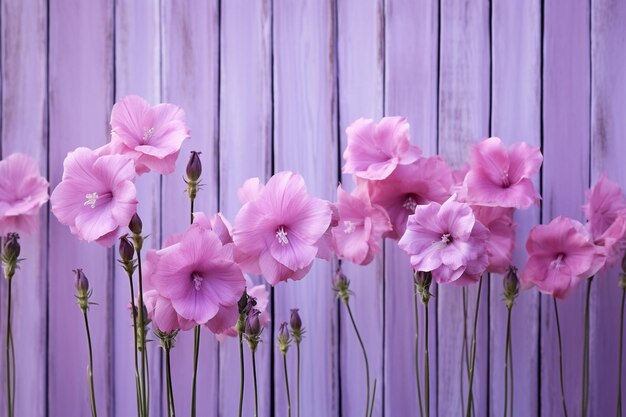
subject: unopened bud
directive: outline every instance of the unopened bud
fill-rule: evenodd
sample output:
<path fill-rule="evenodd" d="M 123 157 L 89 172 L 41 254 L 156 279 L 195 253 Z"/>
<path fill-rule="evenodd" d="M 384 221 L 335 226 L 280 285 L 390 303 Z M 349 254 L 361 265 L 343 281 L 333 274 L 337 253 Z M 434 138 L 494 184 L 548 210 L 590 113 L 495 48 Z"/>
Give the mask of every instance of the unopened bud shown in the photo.
<path fill-rule="evenodd" d="M 2 262 L 4 267 L 5 277 L 8 281 L 12 278 L 19 262 L 19 257 L 21 250 L 19 242 L 19 235 L 16 233 L 9 233 L 6 238 L 3 248 L 2 255 Z"/>
<path fill-rule="evenodd" d="M 201 152 L 196 151 L 192 151 L 186 168 L 186 173 L 189 181 L 194 182 L 198 181 L 202 173 L 202 166 L 201 161 L 199 156 Z"/>
<path fill-rule="evenodd" d="M 288 324 L 284 321 L 280 326 L 277 338 L 280 350 L 284 356 L 287 352 L 291 340 L 288 329 Z"/>
<path fill-rule="evenodd" d="M 76 290 L 76 294 L 77 302 L 80 308 L 84 311 L 88 310 L 89 303 L 89 299 L 91 295 L 91 291 L 89 286 L 89 282 L 87 278 L 82 269 L 77 269 L 73 271 L 75 274 L 75 279 L 74 283 Z"/>
<path fill-rule="evenodd" d="M 129 238 L 128 233 L 120 237 L 119 250 L 119 254 L 121 262 L 126 264 L 133 261 L 134 256 L 135 252 L 134 248 Z"/>
<path fill-rule="evenodd" d="M 349 288 L 350 282 L 345 275 L 342 270 L 340 264 L 336 271 L 335 275 L 333 279 L 333 286 L 336 293 L 338 297 L 346 303 L 348 302 L 350 292 Z"/>
<path fill-rule="evenodd" d="M 427 304 L 431 296 L 430 291 L 430 287 L 432 283 L 432 273 L 429 271 L 417 271 L 417 269 L 414 273 L 414 284 L 416 287 L 418 292 L 421 296 L 423 304 Z"/>
<path fill-rule="evenodd" d="M 517 296 L 519 292 L 519 280 L 517 272 L 517 268 L 515 266 L 511 266 L 508 270 L 503 279 L 503 286 L 504 290 L 503 295 L 506 306 L 510 309 L 513 305 L 514 301 Z"/>
<path fill-rule="evenodd" d="M 135 235 L 141 235 L 142 231 L 142 221 L 138 214 L 136 212 L 131 219 L 129 224 L 129 228 L 131 232 Z"/>
<path fill-rule="evenodd" d="M 258 337 L 262 331 L 262 327 L 259 319 L 260 311 L 255 309 L 253 309 L 249 314 L 246 321 L 245 328 L 245 333 L 247 338 L 254 337 Z"/>
<path fill-rule="evenodd" d="M 291 309 L 290 325 L 291 329 L 291 333 L 296 344 L 298 344 L 301 342 L 304 332 L 304 330 L 302 326 L 302 322 L 301 318 L 299 314 L 299 309 Z"/>

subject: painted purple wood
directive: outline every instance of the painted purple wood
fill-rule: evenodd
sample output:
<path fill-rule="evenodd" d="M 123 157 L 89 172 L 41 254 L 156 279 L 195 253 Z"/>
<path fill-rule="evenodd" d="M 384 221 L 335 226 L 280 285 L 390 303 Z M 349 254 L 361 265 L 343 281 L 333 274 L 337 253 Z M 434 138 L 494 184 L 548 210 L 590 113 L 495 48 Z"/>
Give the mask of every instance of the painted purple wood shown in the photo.
<path fill-rule="evenodd" d="M 180 105 L 185 111 L 192 138 L 183 145 L 175 174 L 163 177 L 162 194 L 163 201 L 162 212 L 163 238 L 188 228 L 190 206 L 188 197 L 184 193 L 185 186 L 183 179 L 188 156 L 191 150 L 200 151 L 203 167 L 202 182 L 204 186 L 196 198 L 195 210 L 205 212 L 210 215 L 216 211 L 218 206 L 218 104 L 218 56 L 219 25 L 217 1 L 161 2 L 162 62 L 162 100 Z M 218 344 L 212 334 L 203 328 L 201 336 L 197 389 L 197 408 L 206 415 L 215 415 L 218 411 Z M 193 366 L 193 331 L 179 334 L 172 353 L 173 380 L 177 414 L 184 415 L 190 414 L 191 394 L 191 378 Z"/>
<path fill-rule="evenodd" d="M 591 165 L 593 182 L 597 181 L 602 173 L 606 173 L 613 180 L 624 186 L 626 182 L 626 171 L 624 163 L 624 157 L 626 149 L 626 120 L 623 112 L 626 94 L 626 52 L 623 45 L 626 40 L 626 3 L 610 1 L 594 1 L 592 5 L 591 48 L 591 93 L 592 97 L 591 118 Z M 590 346 L 591 350 L 590 357 L 590 408 L 598 416 L 614 414 L 616 409 L 618 372 L 624 372 L 618 369 L 619 317 L 621 294 L 618 286 L 620 267 L 615 267 L 595 279 L 593 284 Z"/>
<path fill-rule="evenodd" d="M 149 0 L 122 0 L 116 2 L 115 13 L 115 91 L 116 101 L 129 94 L 140 95 L 152 104 L 160 103 L 160 10 L 157 3 Z M 116 263 L 115 274 L 113 304 L 114 362 L 113 374 L 115 381 L 114 389 L 115 401 L 114 407 L 116 415 L 131 415 L 136 409 L 132 319 L 126 306 L 131 298 L 127 273 Z M 146 231 L 151 236 L 146 241 L 144 253 L 149 249 L 160 247 L 161 232 L 160 227 L 160 176 L 155 174 L 146 174 L 136 179 L 137 197 L 139 202 L 138 211 Z M 161 399 L 161 349 L 157 338 L 149 333 L 149 339 L 155 340 L 148 345 L 150 368 L 150 394 L 152 399 L 150 409 L 151 415 L 158 416 L 161 411 L 161 402 L 156 399 Z M 134 282 L 135 295 L 138 293 L 138 279 L 135 273 Z"/>
<path fill-rule="evenodd" d="M 274 96 L 274 154 L 276 171 L 291 170 L 298 172 L 307 179 L 309 193 L 318 197 L 330 199 L 334 197 L 337 184 L 337 122 L 335 0 L 297 2 L 273 2 Z M 282 283 L 275 288 L 275 330 L 281 321 L 289 321 L 289 308 L 299 308 L 307 331 L 302 347 L 302 416 L 330 416 L 338 414 L 336 301 L 330 284 L 334 271 L 332 264 L 318 259 L 308 275 L 302 281 Z M 276 416 L 285 416 L 287 411 L 283 375 L 282 357 L 279 350 L 274 349 Z M 290 370 L 291 394 L 295 393 L 295 348 L 288 353 L 288 366 Z"/>
<path fill-rule="evenodd" d="M 492 85 L 492 135 L 500 137 L 507 146 L 520 140 L 536 146 L 541 146 L 540 116 L 541 48 L 541 10 L 539 1 L 518 2 L 494 1 L 492 5 L 492 60 L 493 64 Z M 516 300 L 512 313 L 512 328 L 514 387 L 514 411 L 516 415 L 528 416 L 537 414 L 538 399 L 535 394 L 538 384 L 538 344 L 539 296 L 535 289 L 527 291 L 522 291 Z M 502 275 L 493 274 L 491 278 L 490 303 L 490 354 L 489 398 L 491 415 L 503 415 L 505 350 L 507 311 L 503 301 Z M 540 209 L 536 206 L 526 210 L 518 210 L 515 215 L 517 237 L 514 263 L 521 271 L 527 258 L 525 246 L 529 230 L 539 222 Z M 534 184 L 539 188 L 539 174 Z"/>
<path fill-rule="evenodd" d="M 39 162 L 39 170 L 45 177 L 47 168 L 47 117 L 46 54 L 47 34 L 45 1 L 34 0 L 26 2 L 16 1 L 7 1 L 2 4 L 2 32 L 1 38 L 2 64 L 1 150 L 4 158 L 14 152 L 26 153 Z M 16 384 L 15 415 L 43 415 L 46 407 L 46 302 L 47 280 L 46 269 L 47 255 L 46 244 L 47 214 L 44 206 L 39 219 L 40 229 L 31 236 L 21 236 L 22 257 L 26 258 L 21 264 L 12 282 L 12 315 L 13 333 L 16 351 Z M 1 317 L 0 333 L 4 354 L 6 306 L 6 281 L 3 276 L 0 283 Z M 0 367 L 0 377 L 2 393 L 0 416 L 6 416 L 5 375 L 5 366 L 2 360 Z"/>
<path fill-rule="evenodd" d="M 439 152 L 455 168 L 460 168 L 466 161 L 469 145 L 488 136 L 489 132 L 490 71 L 489 2 L 470 2 L 463 4 L 452 1 L 442 1 L 441 8 L 439 88 Z M 451 415 L 461 413 L 463 401 L 467 407 L 467 395 L 460 399 L 461 376 L 460 372 L 463 332 L 462 288 L 453 286 L 440 286 L 439 291 L 438 316 L 439 323 L 438 366 L 439 377 L 438 398 L 440 415 Z M 488 325 L 489 297 L 489 276 L 484 274 L 478 321 L 473 392 L 476 416 L 487 415 L 489 343 Z M 468 287 L 468 340 L 471 349 L 472 329 L 478 283 Z M 465 381 L 464 389 L 469 385 Z"/>
<path fill-rule="evenodd" d="M 220 210 L 232 223 L 241 205 L 236 192 L 246 179 L 257 176 L 264 182 L 271 173 L 272 133 L 271 2 L 267 0 L 252 3 L 243 0 L 225 2 L 221 4 L 220 71 Z M 240 376 L 239 346 L 236 338 L 227 338 L 220 346 L 220 389 L 219 416 L 236 416 L 238 411 Z M 261 337 L 262 341 L 256 352 L 259 410 L 261 416 L 270 415 L 271 382 L 271 328 L 266 328 Z M 250 350 L 244 340 L 245 373 L 245 390 L 243 414 L 249 416 L 254 414 L 254 390 Z M 265 281 L 260 277 L 253 277 L 254 283 L 259 284 Z"/>
<path fill-rule="evenodd" d="M 583 0 L 546 2 L 544 7 L 543 74 L 543 116 L 544 131 L 543 205 L 542 220 L 545 224 L 558 215 L 563 215 L 582 220 L 581 206 L 584 202 L 584 192 L 589 184 L 590 87 L 589 82 L 589 3 Z M 565 365 L 565 391 L 568 410 L 572 415 L 580 415 L 581 397 L 583 329 L 585 285 L 581 285 L 566 301 L 558 301 L 564 350 L 563 360 Z M 540 402 L 542 415 L 562 415 L 560 397 L 558 349 L 552 298 L 541 296 L 540 347 L 541 366 L 540 375 L 541 385 Z"/>
<path fill-rule="evenodd" d="M 426 155 L 435 155 L 437 148 L 437 76 L 438 54 L 438 7 L 436 2 L 420 1 L 418 5 L 414 1 L 394 0 L 386 2 L 385 15 L 385 115 L 404 115 L 409 118 L 411 141 L 420 146 Z M 413 316 L 413 281 L 412 270 L 406 254 L 398 248 L 396 241 L 388 241 L 385 246 L 385 308 L 384 409 L 385 415 L 419 415 L 414 367 L 415 323 Z M 429 304 L 429 345 L 431 380 L 430 410 L 432 416 L 437 415 L 437 387 L 438 383 L 437 364 L 437 311 L 438 297 L 433 297 Z M 420 347 L 424 343 L 424 309 L 420 302 L 419 310 L 420 322 Z M 418 355 L 420 362 L 420 380 L 423 381 L 423 348 L 419 347 Z M 432 285 L 432 293 L 437 294 L 436 285 Z"/>
<path fill-rule="evenodd" d="M 48 413 L 52 416 L 82 417 L 90 414 L 87 371 L 88 357 L 82 313 L 76 304 L 72 269 L 82 268 L 89 279 L 93 290 L 92 302 L 99 303 L 90 308 L 89 315 L 94 353 L 94 372 L 96 401 L 101 415 L 112 414 L 113 384 L 111 372 L 113 341 L 111 327 L 113 313 L 112 253 L 99 245 L 80 242 L 52 216 L 49 232 L 48 295 L 49 304 L 48 329 Z M 63 161 L 68 152 L 79 146 L 97 147 L 106 144 L 109 136 L 109 115 L 113 100 L 113 1 L 101 0 L 87 3 L 80 1 L 51 1 L 49 5 L 49 147 L 50 180 L 52 188 L 59 183 L 63 168 Z"/>

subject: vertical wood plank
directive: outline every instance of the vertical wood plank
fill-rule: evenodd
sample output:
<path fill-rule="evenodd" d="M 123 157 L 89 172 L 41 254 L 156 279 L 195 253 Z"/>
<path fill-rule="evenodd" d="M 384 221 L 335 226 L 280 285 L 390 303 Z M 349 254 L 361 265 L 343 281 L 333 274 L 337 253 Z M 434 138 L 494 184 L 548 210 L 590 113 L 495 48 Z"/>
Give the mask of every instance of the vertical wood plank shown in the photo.
<path fill-rule="evenodd" d="M 244 0 L 222 2 L 221 8 L 220 137 L 220 210 L 232 222 L 241 206 L 236 192 L 247 178 L 258 177 L 263 181 L 271 174 L 272 131 L 271 2 L 267 0 L 251 3 Z M 220 416 L 237 416 L 239 397 L 239 347 L 235 338 L 227 338 L 220 346 Z M 271 330 L 267 328 L 261 336 L 263 341 L 257 349 L 256 357 L 259 392 L 259 412 L 261 416 L 270 415 L 271 383 Z M 254 391 L 250 351 L 245 344 L 244 350 L 246 377 L 243 415 L 254 415 Z M 261 277 L 253 277 L 256 283 L 264 282 Z"/>
<path fill-rule="evenodd" d="M 112 335 L 112 254 L 97 244 L 87 244 L 70 235 L 69 229 L 53 218 L 50 225 L 49 270 L 49 315 L 48 386 L 49 414 L 69 417 L 90 415 L 87 370 L 88 358 L 84 325 L 80 310 L 76 305 L 72 268 L 84 268 L 93 289 L 92 301 L 99 304 L 90 309 L 89 314 L 94 352 L 95 391 L 99 412 L 104 415 L 112 414 L 112 392 L 113 382 L 111 377 Z M 113 98 L 113 3 L 109 0 L 88 2 L 51 0 L 49 6 L 50 42 L 49 59 L 50 152 L 49 156 L 51 187 L 56 186 L 61 179 L 64 159 L 69 152 L 80 146 L 97 147 L 107 143 L 109 136 L 109 116 Z"/>
<path fill-rule="evenodd" d="M 131 94 L 142 96 L 152 105 L 160 102 L 160 14 L 159 3 L 151 0 L 116 0 L 115 9 L 115 97 L 116 101 L 125 96 Z M 114 318 L 114 395 L 115 401 L 113 405 L 116 415 L 130 415 L 136 409 L 132 319 L 126 307 L 131 297 L 127 275 L 120 266 L 116 263 L 114 286 L 113 310 Z M 146 242 L 146 249 L 160 248 L 160 175 L 149 173 L 137 178 L 136 183 L 139 203 L 138 212 L 143 221 L 145 233 L 150 235 Z M 158 416 L 161 409 L 161 349 L 157 339 L 153 335 L 148 335 L 154 342 L 148 344 L 150 367 L 151 415 Z M 135 273 L 135 290 L 137 290 L 137 277 Z"/>
<path fill-rule="evenodd" d="M 489 21 L 490 13 L 488 1 L 467 2 L 463 3 L 443 0 L 441 4 L 441 14 L 439 116 L 439 148 L 441 155 L 447 159 L 453 167 L 458 168 L 465 163 L 470 144 L 487 137 L 489 133 L 490 89 L 490 44 Z M 461 392 L 461 360 L 463 327 L 462 295 L 461 288 L 453 286 L 440 286 L 439 291 L 438 317 L 439 323 L 439 341 L 438 364 L 439 382 L 438 399 L 440 415 L 454 415 L 462 411 L 462 394 L 466 405 L 467 394 Z M 487 415 L 488 384 L 489 338 L 488 330 L 489 276 L 484 275 L 477 331 L 476 359 L 473 390 L 476 415 Z M 470 344 L 473 332 L 472 328 L 478 284 L 468 287 L 468 336 Z M 467 389 L 467 381 L 462 385 Z"/>
<path fill-rule="evenodd" d="M 605 173 L 625 189 L 626 183 L 626 171 L 624 163 L 624 157 L 626 149 L 626 120 L 623 112 L 626 94 L 626 52 L 623 45 L 626 40 L 626 4 L 616 1 L 594 0 L 591 7 L 592 19 L 591 46 L 592 50 L 591 87 L 592 102 L 591 135 L 592 177 L 594 182 L 598 180 L 601 174 Z M 621 292 L 618 288 L 620 265 L 610 270 L 594 279 L 592 294 L 592 310 L 590 344 L 590 409 L 593 415 L 613 415 L 616 409 L 618 372 L 624 372 L 618 369 L 619 319 Z"/>
<path fill-rule="evenodd" d="M 184 193 L 185 185 L 183 180 L 189 153 L 193 149 L 202 152 L 203 173 L 202 180 L 204 187 L 198 194 L 195 205 L 195 211 L 203 211 L 209 214 L 216 212 L 218 205 L 218 103 L 219 53 L 219 13 L 217 0 L 206 1 L 196 0 L 181 2 L 162 1 L 161 5 L 162 39 L 162 100 L 180 105 L 185 111 L 192 138 L 183 145 L 175 172 L 171 175 L 163 177 L 162 192 L 162 232 L 164 237 L 185 230 L 189 223 L 189 199 Z M 213 335 L 203 328 L 201 336 L 197 389 L 197 407 L 202 413 L 213 415 L 218 413 L 218 345 Z M 193 331 L 178 334 L 175 348 L 172 352 L 173 379 L 177 412 L 182 416 L 190 413 L 193 360 Z"/>
<path fill-rule="evenodd" d="M 385 115 L 406 115 L 410 124 L 411 141 L 421 147 L 425 155 L 433 155 L 437 153 L 438 31 L 438 3 L 429 1 L 389 0 L 386 2 L 385 19 Z M 387 416 L 404 415 L 408 414 L 415 415 L 419 414 L 414 367 L 415 323 L 413 317 L 413 285 L 412 270 L 406 254 L 397 247 L 397 241 L 388 241 L 385 246 L 385 308 L 384 411 Z M 438 381 L 437 362 L 437 311 L 438 297 L 434 296 L 429 303 L 429 346 L 431 378 L 430 388 L 431 392 L 431 415 L 438 415 L 437 392 Z M 420 304 L 420 342 L 424 336 L 423 308 Z M 420 373 L 423 373 L 423 350 L 421 346 L 418 353 L 420 361 Z M 436 284 L 431 291 L 436 294 Z"/>
<path fill-rule="evenodd" d="M 47 41 L 47 6 L 44 0 L 26 1 L 3 1 L 1 11 L 2 31 L 1 35 L 2 101 L 2 135 L 0 148 L 5 158 L 14 152 L 22 152 L 34 158 L 39 164 L 40 173 L 45 176 L 47 169 L 47 71 L 46 67 Z M 46 263 L 47 209 L 47 205 L 42 207 L 39 219 L 39 229 L 30 236 L 21 236 L 22 255 L 25 259 L 13 280 L 12 318 L 14 339 L 16 350 L 16 389 L 15 415 L 44 415 L 46 407 L 46 294 L 47 284 Z M 3 393 L 0 410 L 0 416 L 6 416 L 5 375 L 4 361 L 0 369 L 0 389 Z M 6 318 L 6 279 L 0 279 L 1 311 L 0 316 Z M 6 327 L 4 318 L 0 324 L 3 347 Z"/>
<path fill-rule="evenodd" d="M 274 155 L 276 171 L 293 170 L 304 176 L 311 194 L 321 198 L 332 199 L 336 191 L 338 158 L 336 99 L 335 1 L 331 0 L 321 1 L 306 0 L 299 2 L 273 2 L 274 28 L 274 132 L 275 136 Z M 302 396 L 301 411 L 303 416 L 333 416 L 338 414 L 338 402 L 336 374 L 337 339 L 336 324 L 336 304 L 331 286 L 333 267 L 324 261 L 316 261 L 308 276 L 297 282 L 282 283 L 275 288 L 275 330 L 282 321 L 289 321 L 289 309 L 298 307 L 308 329 L 302 347 Z M 286 416 L 286 404 L 281 353 L 275 348 L 275 374 L 276 416 Z M 290 381 L 295 381 L 295 353 L 293 349 L 288 356 L 289 367 L 292 371 Z"/>
<path fill-rule="evenodd" d="M 544 224 L 562 214 L 582 221 L 581 206 L 584 202 L 584 193 L 589 184 L 590 87 L 589 82 L 589 1 L 547 1 L 544 6 L 543 81 L 543 132 L 545 161 L 543 171 L 543 205 L 542 220 Z M 582 343 L 583 335 L 585 285 L 581 285 L 567 300 L 558 302 L 564 350 L 563 359 L 565 366 L 565 391 L 568 410 L 574 415 L 579 415 L 580 411 Z M 541 415 L 562 415 L 560 396 L 558 350 L 552 298 L 541 296 L 541 344 L 540 348 L 541 362 Z"/>
<path fill-rule="evenodd" d="M 541 1 L 511 2 L 497 0 L 492 3 L 492 44 L 493 56 L 492 101 L 492 135 L 500 137 L 506 145 L 521 141 L 537 146 L 541 145 L 540 119 L 541 45 Z M 518 415 L 535 415 L 538 410 L 537 388 L 538 384 L 538 352 L 539 296 L 535 289 L 528 291 L 522 291 L 516 300 L 512 312 L 512 330 L 514 382 L 514 412 Z M 490 379 L 489 402 L 492 415 L 503 415 L 505 345 L 507 313 L 503 300 L 502 275 L 491 275 L 490 333 Z M 529 230 L 539 222 L 539 207 L 532 207 L 527 210 L 517 210 L 514 221 L 517 225 L 516 251 L 513 262 L 520 270 L 524 265 L 527 257 L 525 246 Z M 535 184 L 539 190 L 539 175 Z"/>

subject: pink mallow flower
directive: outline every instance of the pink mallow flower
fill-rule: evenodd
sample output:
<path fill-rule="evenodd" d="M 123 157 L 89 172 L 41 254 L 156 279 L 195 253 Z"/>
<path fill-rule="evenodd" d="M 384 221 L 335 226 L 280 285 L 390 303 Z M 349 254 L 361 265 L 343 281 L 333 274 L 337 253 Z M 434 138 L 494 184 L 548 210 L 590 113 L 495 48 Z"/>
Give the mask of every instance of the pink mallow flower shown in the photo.
<path fill-rule="evenodd" d="M 454 185 L 451 171 L 447 164 L 442 158 L 436 156 L 427 158 L 421 158 L 409 165 L 400 165 L 387 179 L 380 181 L 371 181 L 357 180 L 357 187 L 367 187 L 372 204 L 379 205 L 385 209 L 393 226 L 393 230 L 387 233 L 385 237 L 397 239 L 404 233 L 408 216 L 414 213 L 417 206 L 427 204 L 431 202 L 443 203 L 450 195 L 450 188 Z"/>
<path fill-rule="evenodd" d="M 486 248 L 488 255 L 489 263 L 487 268 L 487 272 L 496 273 L 505 273 L 512 264 L 512 260 L 515 243 L 515 226 L 513 219 L 514 209 L 510 208 L 479 206 L 472 206 L 476 219 L 489 230 L 490 235 L 486 243 Z"/>
<path fill-rule="evenodd" d="M 418 271 L 431 272 L 435 280 L 440 284 L 453 283 L 461 285 L 467 284 L 477 281 L 488 266 L 488 257 L 486 249 L 486 242 L 489 237 L 489 231 L 477 220 L 470 205 L 455 201 L 456 195 L 453 195 L 441 205 L 435 202 L 416 207 L 415 214 L 409 216 L 406 230 L 399 242 L 399 247 L 409 254 L 412 266 Z"/>
<path fill-rule="evenodd" d="M 526 208 L 539 201 L 540 197 L 533 184 L 531 178 L 539 171 L 543 158 L 538 147 L 531 146 L 523 142 L 514 144 L 507 149 L 498 137 L 492 137 L 472 146 L 470 153 L 470 169 L 465 177 L 464 186 L 465 195 L 460 196 L 463 200 L 473 204 L 504 207 Z"/>
<path fill-rule="evenodd" d="M 135 169 L 139 175 L 151 171 L 161 174 L 171 174 L 175 169 L 175 164 L 184 140 L 190 137 L 190 133 L 186 124 L 184 111 L 176 105 L 165 103 L 151 107 L 145 100 L 140 97 L 131 95 L 124 97 L 113 106 L 111 117 L 111 132 L 112 136 L 110 152 L 128 155 L 135 161 Z"/>
<path fill-rule="evenodd" d="M 144 292 L 143 299 L 149 318 L 157 330 L 168 333 L 179 330 L 191 330 L 195 325 L 195 323 L 180 316 L 174 309 L 170 300 L 160 295 L 157 290 L 154 289 Z"/>
<path fill-rule="evenodd" d="M 48 183 L 45 178 L 39 175 L 39 170 L 36 162 L 29 156 L 19 153 L 13 153 L 0 162 L 0 235 L 5 235 L 11 232 L 29 234 L 37 229 L 39 208 L 48 201 Z"/>
<path fill-rule="evenodd" d="M 421 150 L 416 146 L 410 144 L 409 137 L 409 124 L 405 117 L 383 117 L 377 125 L 372 119 L 365 119 L 361 118 L 352 123 L 346 130 L 347 136 L 347 147 L 343 155 L 345 162 L 342 172 L 353 174 L 364 179 L 375 180 L 381 180 L 387 178 L 398 166 L 413 163 L 421 154 Z"/>
<path fill-rule="evenodd" d="M 239 262 L 245 272 L 254 273 L 260 271 L 272 286 L 288 279 L 301 280 L 310 269 L 313 261 L 318 253 L 318 243 L 328 228 L 331 221 L 331 210 L 329 202 L 309 196 L 303 177 L 291 172 L 280 172 L 272 177 L 253 199 L 244 204 L 235 218 L 233 233 L 233 240 L 240 257 L 246 258 L 246 262 Z"/>
<path fill-rule="evenodd" d="M 526 246 L 529 257 L 521 276 L 521 283 L 526 287 L 534 285 L 543 293 L 549 294 L 559 298 L 565 298 L 580 282 L 593 276 L 604 264 L 605 258 L 600 248 L 595 245 L 581 223 L 567 217 L 559 216 L 546 225 L 537 225 L 530 232 Z"/>
<path fill-rule="evenodd" d="M 337 226 L 332 229 L 333 245 L 338 257 L 359 265 L 365 265 L 371 262 L 374 257 L 380 250 L 380 244 L 383 234 L 392 230 L 392 226 L 385 210 L 381 206 L 372 205 L 368 193 L 362 188 L 356 188 L 353 194 L 347 194 L 340 185 L 337 191 L 338 200 L 336 204 L 339 218 Z"/>
<path fill-rule="evenodd" d="M 104 246 L 109 247 L 113 245 L 118 237 L 128 225 L 137 208 L 136 189 L 133 181 L 136 175 L 133 161 L 126 156 L 118 155 L 99 155 L 97 151 L 81 147 L 68 154 L 64 161 L 64 169 L 62 180 L 54 190 L 51 196 L 51 210 L 61 223 L 69 227 L 71 232 L 80 239 L 89 242 L 95 241 Z"/>

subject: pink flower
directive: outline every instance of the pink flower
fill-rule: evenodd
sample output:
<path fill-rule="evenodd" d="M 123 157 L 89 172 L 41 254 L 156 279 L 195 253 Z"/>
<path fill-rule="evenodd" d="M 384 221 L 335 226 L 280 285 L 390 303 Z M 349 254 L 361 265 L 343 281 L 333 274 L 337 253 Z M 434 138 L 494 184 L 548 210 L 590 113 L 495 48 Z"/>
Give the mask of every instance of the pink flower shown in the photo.
<path fill-rule="evenodd" d="M 19 153 L 13 153 L 0 162 L 0 235 L 5 235 L 11 232 L 30 234 L 36 230 L 38 222 L 38 212 L 40 207 L 48 201 L 48 183 L 45 178 L 39 175 L 39 170 L 36 162 L 29 156 Z"/>
<path fill-rule="evenodd" d="M 362 178 L 372 180 L 381 180 L 387 178 L 395 169 L 399 165 L 409 164 L 417 160 L 421 153 L 419 148 L 410 144 L 409 137 L 409 125 L 405 117 L 384 117 L 377 125 L 373 120 L 360 118 L 354 122 L 346 129 L 347 137 L 347 147 L 343 155 L 346 162 L 343 168 L 343 172 L 350 173 Z"/>
<path fill-rule="evenodd" d="M 515 245 L 515 226 L 513 219 L 514 209 L 510 208 L 479 206 L 472 206 L 476 219 L 489 230 L 490 234 L 489 238 L 486 242 L 486 248 L 488 255 L 489 263 L 487 268 L 487 272 L 496 273 L 505 273 L 512 263 L 513 252 Z"/>
<path fill-rule="evenodd" d="M 581 223 L 566 217 L 559 216 L 546 225 L 537 225 L 530 232 L 526 247 L 529 257 L 521 276 L 521 281 L 525 286 L 534 285 L 542 292 L 560 298 L 564 298 L 582 281 L 592 276 L 604 263 L 604 257 L 598 247 L 594 245 Z"/>
<path fill-rule="evenodd" d="M 453 184 L 452 174 L 447 164 L 442 158 L 437 157 L 421 158 L 409 165 L 400 165 L 387 179 L 380 181 L 366 181 L 361 180 L 357 182 L 359 187 L 367 186 L 372 204 L 379 205 L 386 209 L 394 229 L 385 236 L 396 240 L 404 233 L 408 216 L 414 213 L 416 206 L 432 202 L 443 203 L 450 195 L 450 189 Z"/>
<path fill-rule="evenodd" d="M 136 176 L 133 161 L 125 156 L 117 155 L 109 155 L 99 156 L 96 151 L 81 147 L 68 154 L 64 162 L 64 171 L 61 183 L 56 187 L 51 196 L 51 210 L 61 223 L 70 227 L 71 232 L 80 239 L 89 242 L 95 241 L 104 246 L 110 247 L 128 224 L 131 218 L 136 212 L 137 203 L 135 186 L 133 181 Z"/>
<path fill-rule="evenodd" d="M 530 178 L 539 171 L 543 158 L 539 149 L 523 142 L 517 143 L 506 149 L 499 138 L 493 137 L 472 146 L 470 153 L 470 169 L 465 178 L 464 184 L 467 195 L 460 196 L 465 200 L 473 204 L 492 206 L 522 208 L 527 208 L 541 199 Z"/>
<path fill-rule="evenodd" d="M 174 171 L 177 158 L 184 140 L 190 137 L 190 132 L 186 125 L 184 112 L 180 107 L 165 103 L 151 107 L 145 100 L 140 97 L 131 95 L 124 97 L 113 106 L 111 117 L 112 136 L 111 147 L 111 152 L 128 155 L 134 160 L 137 173 L 141 174 L 152 171 L 162 174 L 168 174 Z"/>
<path fill-rule="evenodd" d="M 380 250 L 380 243 L 384 233 L 392 230 L 392 226 L 385 210 L 380 206 L 371 204 L 368 193 L 362 187 L 357 189 L 351 194 L 346 193 L 340 185 L 337 191 L 338 199 L 337 206 L 339 217 L 338 225 L 332 229 L 334 244 L 338 257 L 346 259 L 356 264 L 365 265 L 371 262 L 374 257 Z"/>
<path fill-rule="evenodd" d="M 486 250 L 486 241 L 489 237 L 489 232 L 481 223 L 477 221 L 471 207 L 465 203 L 455 201 L 456 196 L 452 196 L 441 205 L 435 202 L 416 207 L 415 214 L 409 216 L 406 231 L 399 242 L 399 247 L 409 254 L 411 263 L 417 271 L 432 272 L 433 276 L 438 283 L 442 284 L 447 283 L 466 284 L 477 281 L 488 266 L 488 256 Z"/>
<path fill-rule="evenodd" d="M 216 316 L 222 306 L 227 307 L 236 304 L 245 287 L 245 280 L 239 268 L 229 257 L 229 251 L 222 244 L 218 237 L 213 231 L 193 224 L 186 232 L 179 237 L 180 241 L 156 252 L 148 261 L 152 260 L 150 281 L 159 294 L 170 300 L 174 309 L 180 316 L 197 324 L 203 324 Z"/>
<path fill-rule="evenodd" d="M 239 263 L 246 272 L 254 273 L 259 269 L 272 286 L 291 278 L 295 280 L 303 278 L 311 267 L 318 252 L 317 244 L 327 230 L 331 220 L 331 211 L 329 202 L 312 197 L 308 194 L 304 180 L 300 175 L 289 172 L 282 172 L 273 176 L 255 198 L 244 204 L 236 217 L 233 232 L 233 239 L 238 251 L 251 262 Z"/>
<path fill-rule="evenodd" d="M 172 305 L 170 300 L 160 295 L 157 290 L 152 289 L 144 292 L 143 297 L 144 304 L 148 313 L 148 317 L 159 331 L 164 332 L 172 332 L 178 330 L 191 330 L 195 325 L 193 321 L 187 320 L 177 314 Z"/>
<path fill-rule="evenodd" d="M 235 338 L 238 334 L 235 325 L 238 318 L 238 309 L 235 304 L 234 308 L 228 311 L 224 311 L 222 315 L 218 314 L 218 316 L 207 323 L 207 327 L 217 336 L 218 340 L 222 341 L 226 336 Z M 267 327 L 270 322 L 270 315 L 267 309 L 270 294 L 264 285 L 257 285 L 247 289 L 248 296 L 255 299 L 256 305 L 253 307 L 260 312 L 259 320 L 262 327 Z"/>

